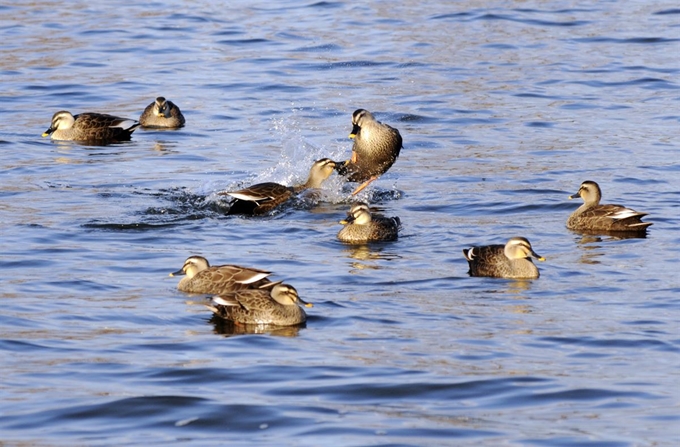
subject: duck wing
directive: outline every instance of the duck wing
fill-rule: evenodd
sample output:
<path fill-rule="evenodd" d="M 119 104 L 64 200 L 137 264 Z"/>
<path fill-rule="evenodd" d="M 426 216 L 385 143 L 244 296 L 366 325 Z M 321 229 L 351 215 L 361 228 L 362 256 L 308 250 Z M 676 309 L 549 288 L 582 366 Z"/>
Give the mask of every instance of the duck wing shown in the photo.
<path fill-rule="evenodd" d="M 138 121 L 106 114 L 94 113 L 84 113 L 74 116 L 75 121 L 73 128 L 83 130 L 117 128 L 132 133 L 140 124 Z"/>
<path fill-rule="evenodd" d="M 591 222 L 593 229 L 598 229 L 614 231 L 642 231 L 652 224 L 651 222 L 642 222 L 641 218 L 647 215 L 647 213 L 639 212 L 621 205 L 611 204 L 604 204 L 585 211 L 581 214 L 582 220 L 587 220 Z"/>
<path fill-rule="evenodd" d="M 263 214 L 273 209 L 277 206 L 286 201 L 292 196 L 293 192 L 291 188 L 277 183 L 269 182 L 254 185 L 247 188 L 231 192 L 225 193 L 237 200 L 234 200 L 228 214 Z"/>

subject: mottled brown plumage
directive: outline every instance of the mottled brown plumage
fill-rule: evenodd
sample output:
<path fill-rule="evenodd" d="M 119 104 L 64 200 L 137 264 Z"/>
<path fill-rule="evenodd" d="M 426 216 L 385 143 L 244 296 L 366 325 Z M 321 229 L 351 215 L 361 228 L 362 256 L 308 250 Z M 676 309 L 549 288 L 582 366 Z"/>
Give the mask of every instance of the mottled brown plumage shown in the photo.
<path fill-rule="evenodd" d="M 372 217 L 368 204 L 359 202 L 353 205 L 350 210 L 346 219 L 339 222 L 345 226 L 339 231 L 337 236 L 339 240 L 347 243 L 360 244 L 371 242 L 384 241 L 392 241 L 398 239 L 398 232 L 401 225 L 399 217 L 387 217 L 376 215 Z"/>
<path fill-rule="evenodd" d="M 389 170 L 399 156 L 402 145 L 402 138 L 398 130 L 375 119 L 371 113 L 363 109 L 358 109 L 353 114 L 352 118 L 353 128 L 349 136 L 354 139 L 351 159 L 341 163 L 336 163 L 338 171 L 341 175 L 345 175 L 350 182 L 363 182 L 352 194 L 356 194 L 377 178 Z"/>
<path fill-rule="evenodd" d="M 533 251 L 530 243 L 525 237 L 513 237 L 504 245 L 475 246 L 462 251 L 469 264 L 469 276 L 478 276 L 517 279 L 531 279 L 540 277 L 538 269 L 531 260 L 532 256 L 541 261 L 546 260 Z"/>
<path fill-rule="evenodd" d="M 59 111 L 54 114 L 51 122 L 51 126 L 41 135 L 44 137 L 51 136 L 52 139 L 59 140 L 68 140 L 98 143 L 107 143 L 130 140 L 132 132 L 141 124 L 133 119 L 122 118 L 106 114 L 94 113 L 82 113 L 77 115 L 73 115 L 67 111 Z"/>
<path fill-rule="evenodd" d="M 266 214 L 290 199 L 294 195 L 311 188 L 320 188 L 322 184 L 332 173 L 335 167 L 335 162 L 329 159 L 325 158 L 317 161 L 312 165 L 308 179 L 304 184 L 295 186 L 285 186 L 277 183 L 271 182 L 256 184 L 244 189 L 231 192 L 219 193 L 223 195 L 228 195 L 234 198 L 230 206 L 228 214 L 236 214 L 259 215 Z"/>
<path fill-rule="evenodd" d="M 201 294 L 218 294 L 253 288 L 257 288 L 272 282 L 266 278 L 272 273 L 263 270 L 233 265 L 210 266 L 208 260 L 201 256 L 191 256 L 185 262 L 183 266 L 179 271 L 171 273 L 170 276 L 187 275 L 178 283 L 178 289 L 183 292 Z"/>
<path fill-rule="evenodd" d="M 258 289 L 250 289 L 238 291 L 213 297 L 211 304 L 207 306 L 219 317 L 241 324 L 288 326 L 303 324 L 306 320 L 306 313 L 297 303 L 301 303 L 308 307 L 313 306 L 300 299 L 295 288 L 287 284 L 273 283 Z"/>
<path fill-rule="evenodd" d="M 185 118 L 177 105 L 163 97 L 158 97 L 155 101 L 147 106 L 141 115 L 139 121 L 143 127 L 158 128 L 178 128 L 184 126 L 185 122 Z"/>
<path fill-rule="evenodd" d="M 593 232 L 623 232 L 644 234 L 652 222 L 642 222 L 641 217 L 648 215 L 620 205 L 610 204 L 600 204 L 601 192 L 599 185 L 593 181 L 584 181 L 576 194 L 569 196 L 570 200 L 581 196 L 585 203 L 572 213 L 567 221 L 567 228 L 578 231 Z"/>

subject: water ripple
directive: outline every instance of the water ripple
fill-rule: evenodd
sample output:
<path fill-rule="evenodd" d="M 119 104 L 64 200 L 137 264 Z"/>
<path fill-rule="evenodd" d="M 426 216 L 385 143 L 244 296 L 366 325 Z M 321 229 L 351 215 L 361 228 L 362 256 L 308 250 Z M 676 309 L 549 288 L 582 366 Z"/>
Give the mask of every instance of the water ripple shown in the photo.
<path fill-rule="evenodd" d="M 598 37 L 578 38 L 573 39 L 574 42 L 583 43 L 602 43 L 625 44 L 663 44 L 678 42 L 680 39 L 674 38 L 650 37 L 622 38 L 618 38 L 599 36 Z"/>

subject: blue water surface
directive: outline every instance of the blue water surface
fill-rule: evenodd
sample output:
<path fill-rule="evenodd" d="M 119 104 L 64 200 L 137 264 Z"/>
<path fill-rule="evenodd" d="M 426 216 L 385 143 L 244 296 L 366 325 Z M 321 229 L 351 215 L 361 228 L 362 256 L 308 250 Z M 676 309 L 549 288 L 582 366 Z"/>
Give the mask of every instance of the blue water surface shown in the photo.
<path fill-rule="evenodd" d="M 130 3 L 19 1 L 0 7 L 0 148 L 1 310 L 0 443 L 8 445 L 180 445 L 413 446 L 418 445 L 607 446 L 680 446 L 680 321 L 679 234 L 680 10 L 675 2 L 616 2 L 540 1 L 512 2 L 158 1 Z M 350 157 L 351 113 L 362 107 L 401 131 L 405 147 L 393 168 L 358 197 L 385 214 L 400 217 L 404 227 L 397 242 L 353 247 L 337 242 L 336 234 L 352 200 L 339 178 L 329 179 L 316 206 L 301 201 L 260 219 L 225 216 L 223 191 L 262 181 L 302 183 L 313 160 Z M 314 303 L 304 327 L 248 329 L 213 318 L 202 298 L 176 291 L 177 278 L 168 278 L 192 254 L 202 254 L 215 264 L 230 263 L 263 268 L 296 287 L 303 298 Z M 136 130 L 130 142 L 98 147 L 41 138 L 55 111 L 110 113 L 135 119 L 159 95 L 178 103 L 188 122 L 182 130 Z M 599 182 L 607 203 L 621 203 L 646 213 L 653 224 L 646 238 L 575 234 L 564 228 L 567 217 L 579 204 L 568 199 L 585 179 Z M 462 249 L 475 244 L 500 244 L 517 235 L 525 236 L 547 261 L 540 264 L 541 277 L 533 282 L 469 277 Z"/>

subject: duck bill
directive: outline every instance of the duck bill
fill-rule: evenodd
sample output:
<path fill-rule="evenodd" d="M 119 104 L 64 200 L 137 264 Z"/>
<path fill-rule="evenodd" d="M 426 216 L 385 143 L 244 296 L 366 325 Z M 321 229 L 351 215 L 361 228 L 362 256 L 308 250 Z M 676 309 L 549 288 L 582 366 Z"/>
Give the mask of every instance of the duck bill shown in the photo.
<path fill-rule="evenodd" d="M 351 132 L 349 135 L 349 137 L 350 139 L 354 139 L 360 130 L 360 127 L 356 124 L 354 124 Z"/>
<path fill-rule="evenodd" d="M 575 199 L 580 197 L 580 195 L 578 192 L 574 194 L 569 196 L 568 198 L 571 199 Z"/>
<path fill-rule="evenodd" d="M 355 219 L 352 215 L 348 215 L 348 217 L 347 218 L 340 221 L 338 222 L 343 225 L 351 224 Z"/>
<path fill-rule="evenodd" d="M 179 271 L 173 272 L 168 275 L 171 277 L 178 276 L 182 276 L 186 274 L 184 271 L 185 270 L 180 269 Z"/>
<path fill-rule="evenodd" d="M 309 302 L 307 302 L 298 297 L 297 300 L 306 307 L 310 308 L 313 307 L 313 304 Z"/>
<path fill-rule="evenodd" d="M 349 160 L 341 162 L 334 162 L 334 168 L 340 175 L 344 175 L 346 173 L 347 169 L 347 165 L 349 164 Z"/>
<path fill-rule="evenodd" d="M 532 250 L 531 253 L 533 257 L 540 261 L 545 261 L 546 259 L 542 256 L 538 255 L 537 253 Z"/>
<path fill-rule="evenodd" d="M 54 132 L 55 129 L 51 127 L 46 130 L 46 131 L 42 133 L 42 137 L 46 137 L 50 135 Z"/>

